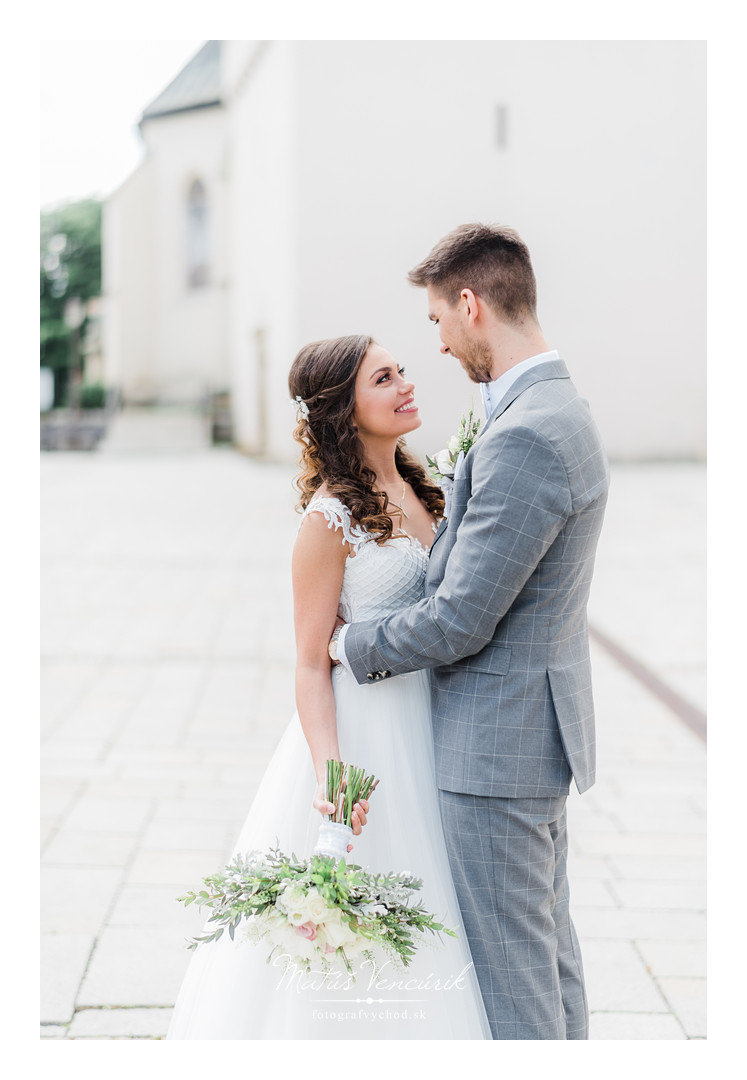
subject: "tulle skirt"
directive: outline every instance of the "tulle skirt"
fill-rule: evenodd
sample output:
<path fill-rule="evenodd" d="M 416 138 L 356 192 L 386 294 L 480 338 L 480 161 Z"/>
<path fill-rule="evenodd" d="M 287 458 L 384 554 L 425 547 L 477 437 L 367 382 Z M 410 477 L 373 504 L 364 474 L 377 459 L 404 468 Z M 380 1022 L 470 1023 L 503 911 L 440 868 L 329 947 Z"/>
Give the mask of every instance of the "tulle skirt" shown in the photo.
<path fill-rule="evenodd" d="M 416 672 L 360 687 L 345 669 L 336 668 L 334 680 L 341 757 L 380 778 L 362 835 L 354 838 L 349 860 L 373 871 L 411 871 L 425 883 L 417 898 L 446 926 L 457 931 L 457 938 L 415 934 L 422 942 L 412 963 L 403 970 L 378 952 L 375 964 L 355 959 L 356 980 L 352 983 L 341 963 L 327 976 L 313 963 L 311 974 L 265 963 L 269 947 L 223 936 L 216 942 L 202 944 L 195 950 L 181 988 L 167 1038 L 180 1040 L 295 1039 L 491 1039 L 490 1033 L 458 907 L 442 832 L 434 770 L 428 672 Z M 304 858 L 312 854 L 322 818 L 311 804 L 316 785 L 310 754 L 296 713 L 289 724 L 266 771 L 235 846 L 236 853 L 273 848 Z M 219 868 L 206 866 L 206 875 Z"/>

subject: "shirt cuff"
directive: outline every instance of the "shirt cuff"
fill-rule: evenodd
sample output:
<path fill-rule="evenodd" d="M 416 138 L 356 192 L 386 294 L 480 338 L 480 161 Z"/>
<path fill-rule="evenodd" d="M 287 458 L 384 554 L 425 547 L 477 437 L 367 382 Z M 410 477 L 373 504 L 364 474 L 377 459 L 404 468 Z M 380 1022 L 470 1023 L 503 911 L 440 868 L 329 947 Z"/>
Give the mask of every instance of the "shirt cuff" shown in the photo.
<path fill-rule="evenodd" d="M 341 629 L 337 642 L 337 658 L 352 675 L 352 670 L 346 656 L 344 648 L 344 640 L 349 624 L 344 624 Z"/>

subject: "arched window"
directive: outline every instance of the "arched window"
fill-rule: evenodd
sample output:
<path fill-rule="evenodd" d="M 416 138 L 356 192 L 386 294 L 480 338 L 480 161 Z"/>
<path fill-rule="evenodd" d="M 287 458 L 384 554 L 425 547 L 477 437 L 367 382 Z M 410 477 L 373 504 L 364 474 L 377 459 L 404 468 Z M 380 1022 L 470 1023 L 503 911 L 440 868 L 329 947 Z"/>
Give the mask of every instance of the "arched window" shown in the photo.
<path fill-rule="evenodd" d="M 208 211 L 207 198 L 204 184 L 199 180 L 195 180 L 189 190 L 187 210 L 187 239 L 188 283 L 191 288 L 200 288 L 208 283 L 209 255 L 208 232 Z"/>

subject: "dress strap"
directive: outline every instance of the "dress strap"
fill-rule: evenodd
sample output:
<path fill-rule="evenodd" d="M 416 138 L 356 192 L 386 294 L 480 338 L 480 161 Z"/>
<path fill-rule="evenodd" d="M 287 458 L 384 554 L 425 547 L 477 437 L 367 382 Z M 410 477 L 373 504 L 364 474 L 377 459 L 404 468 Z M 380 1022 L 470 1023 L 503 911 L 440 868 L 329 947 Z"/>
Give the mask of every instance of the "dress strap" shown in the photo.
<path fill-rule="evenodd" d="M 304 510 L 302 515 L 301 522 L 309 513 L 318 512 L 324 516 L 328 523 L 328 527 L 342 530 L 342 542 L 348 544 L 355 553 L 361 545 L 367 542 L 370 538 L 369 534 L 360 525 L 354 524 L 350 511 L 337 497 L 319 497 L 315 496 Z"/>

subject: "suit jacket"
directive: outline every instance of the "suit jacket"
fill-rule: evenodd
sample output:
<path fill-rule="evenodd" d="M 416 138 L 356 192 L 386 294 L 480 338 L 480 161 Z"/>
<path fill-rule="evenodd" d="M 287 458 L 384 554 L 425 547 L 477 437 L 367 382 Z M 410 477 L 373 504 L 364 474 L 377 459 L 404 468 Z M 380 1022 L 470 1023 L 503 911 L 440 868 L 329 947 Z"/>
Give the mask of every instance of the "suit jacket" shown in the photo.
<path fill-rule="evenodd" d="M 513 798 L 567 794 L 572 774 L 581 793 L 594 783 L 595 740 L 586 608 L 609 482 L 605 453 L 587 404 L 578 394 L 561 359 L 531 368 L 516 380 L 467 455 L 455 479 L 449 521 L 439 529 L 432 546 L 423 600 L 383 620 L 351 624 L 346 632 L 345 655 L 357 681 L 364 684 L 420 668 L 431 668 L 434 744 L 438 786 L 449 791 Z"/>

